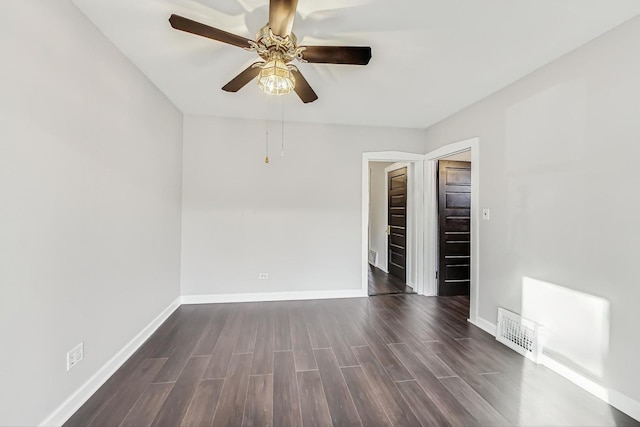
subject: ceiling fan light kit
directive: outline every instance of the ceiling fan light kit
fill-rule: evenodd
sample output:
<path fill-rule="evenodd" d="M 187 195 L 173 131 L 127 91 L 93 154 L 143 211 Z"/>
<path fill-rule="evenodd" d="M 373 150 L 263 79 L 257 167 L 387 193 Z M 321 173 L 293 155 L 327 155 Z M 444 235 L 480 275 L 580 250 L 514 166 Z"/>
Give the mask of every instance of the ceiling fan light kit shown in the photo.
<path fill-rule="evenodd" d="M 295 86 L 295 78 L 285 62 L 279 59 L 274 59 L 262 65 L 258 81 L 258 86 L 266 93 L 272 95 L 282 95 L 290 93 Z"/>
<path fill-rule="evenodd" d="M 269 23 L 258 31 L 255 41 L 217 29 L 175 14 L 171 15 L 169 22 L 173 28 L 240 47 L 257 53 L 262 60 L 254 63 L 225 85 L 222 89 L 229 92 L 236 92 L 257 77 L 259 87 L 266 93 L 272 95 L 284 95 L 294 90 L 304 103 L 314 102 L 318 97 L 296 66 L 290 63 L 294 59 L 301 62 L 358 65 L 367 65 L 371 57 L 371 48 L 354 46 L 298 46 L 296 36 L 291 31 L 297 7 L 297 0 L 270 0 L 269 11 Z"/>

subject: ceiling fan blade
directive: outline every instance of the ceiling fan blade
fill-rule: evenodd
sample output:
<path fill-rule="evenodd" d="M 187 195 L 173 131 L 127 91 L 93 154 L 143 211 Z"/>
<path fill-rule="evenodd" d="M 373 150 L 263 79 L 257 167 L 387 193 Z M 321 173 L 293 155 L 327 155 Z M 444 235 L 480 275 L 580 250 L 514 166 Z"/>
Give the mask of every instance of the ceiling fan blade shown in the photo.
<path fill-rule="evenodd" d="M 254 63 L 243 71 L 237 76 L 225 85 L 222 90 L 229 92 L 236 92 L 242 88 L 252 80 L 257 77 L 260 72 L 261 68 L 254 65 L 259 63 Z"/>
<path fill-rule="evenodd" d="M 309 103 L 314 101 L 318 99 L 317 95 L 314 91 L 301 73 L 297 70 L 292 70 L 295 79 L 295 83 L 294 90 L 296 93 L 304 103 Z"/>
<path fill-rule="evenodd" d="M 270 0 L 269 11 L 269 26 L 273 32 L 275 34 L 282 37 L 288 36 L 291 32 L 293 23 L 295 17 L 298 0 Z"/>
<path fill-rule="evenodd" d="M 312 63 L 350 64 L 353 65 L 367 65 L 371 58 L 371 47 L 337 46 L 305 46 L 306 48 L 302 53 L 302 58 L 306 61 Z"/>
<path fill-rule="evenodd" d="M 250 48 L 249 39 L 212 27 L 206 25 L 178 15 L 172 14 L 169 20 L 172 27 L 176 29 L 197 35 L 244 48 Z"/>

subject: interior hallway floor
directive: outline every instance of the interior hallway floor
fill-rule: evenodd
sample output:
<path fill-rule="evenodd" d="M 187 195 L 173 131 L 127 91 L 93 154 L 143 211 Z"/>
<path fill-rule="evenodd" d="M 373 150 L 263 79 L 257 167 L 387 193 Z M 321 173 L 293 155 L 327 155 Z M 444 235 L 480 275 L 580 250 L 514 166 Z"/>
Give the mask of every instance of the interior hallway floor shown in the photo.
<path fill-rule="evenodd" d="M 366 426 L 573 425 L 577 426 L 640 425 L 635 421 L 542 366 L 536 365 L 500 344 L 491 336 L 467 322 L 469 301 L 467 297 L 426 297 L 412 294 L 351 299 L 231 304 L 182 305 L 144 344 L 67 422 L 66 426 Z"/>
<path fill-rule="evenodd" d="M 370 264 L 368 266 L 368 295 L 382 295 L 404 293 L 415 293 L 413 289 L 400 279 L 394 276 L 384 272 L 384 271 Z"/>

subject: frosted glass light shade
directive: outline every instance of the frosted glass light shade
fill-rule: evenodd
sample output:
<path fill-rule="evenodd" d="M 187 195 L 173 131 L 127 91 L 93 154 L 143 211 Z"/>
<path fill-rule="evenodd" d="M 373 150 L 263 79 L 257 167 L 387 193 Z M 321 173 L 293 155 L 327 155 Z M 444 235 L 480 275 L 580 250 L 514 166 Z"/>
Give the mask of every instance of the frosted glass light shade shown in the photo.
<path fill-rule="evenodd" d="M 258 84 L 261 89 L 268 94 L 275 95 L 289 94 L 295 85 L 295 79 L 292 72 L 287 67 L 285 63 L 282 60 L 276 59 L 269 61 L 265 64 L 260 72 L 258 80 Z"/>

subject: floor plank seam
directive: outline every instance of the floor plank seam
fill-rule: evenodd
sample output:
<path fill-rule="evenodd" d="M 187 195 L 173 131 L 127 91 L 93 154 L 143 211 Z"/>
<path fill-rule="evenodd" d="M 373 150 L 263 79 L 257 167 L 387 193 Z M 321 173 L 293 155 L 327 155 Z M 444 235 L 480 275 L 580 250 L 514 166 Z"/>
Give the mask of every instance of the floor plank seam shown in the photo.
<path fill-rule="evenodd" d="M 355 413 L 358 418 L 360 421 L 360 425 L 364 427 L 368 426 L 364 426 L 364 422 L 363 422 L 359 412 L 358 413 L 357 407 L 355 403 L 355 400 L 352 395 L 351 391 L 348 386 L 346 379 L 342 370 L 340 367 L 338 367 L 338 371 L 343 382 L 344 386 L 353 405 L 353 408 L 355 408 Z M 339 366 L 336 355 L 335 356 L 335 352 L 331 349 L 331 352 L 336 363 Z"/>
<path fill-rule="evenodd" d="M 226 383 L 226 379 L 223 379 L 223 383 L 221 387 L 220 394 L 216 403 L 216 407 L 213 412 L 213 413 L 209 426 L 212 426 L 216 415 L 222 399 L 222 390 L 223 390 Z M 243 410 L 244 412 L 244 407 Z"/>
<path fill-rule="evenodd" d="M 129 415 L 134 409 L 135 408 L 137 403 L 142 399 L 145 393 L 151 384 L 152 383 L 148 384 L 135 402 L 131 407 L 127 413 L 122 420 L 121 424 L 126 420 Z"/>
<path fill-rule="evenodd" d="M 294 377 L 296 386 L 296 390 L 298 399 L 298 409 L 300 424 L 302 425 L 304 419 L 302 411 L 302 406 L 303 406 L 301 398 L 303 398 L 302 397 L 299 384 L 297 372 L 295 372 L 295 361 L 294 364 Z M 315 358 L 315 353 L 314 355 L 314 360 Z M 321 384 L 322 386 L 322 381 Z M 276 427 L 278 426 L 273 426 Z"/>
<path fill-rule="evenodd" d="M 250 383 L 248 378 L 248 382 L 244 399 L 243 406 L 242 404 L 243 412 L 241 421 L 240 426 L 244 426 L 245 424 L 244 422 L 246 414 L 247 408 L 246 404 L 247 402 L 249 391 L 249 385 Z"/>

